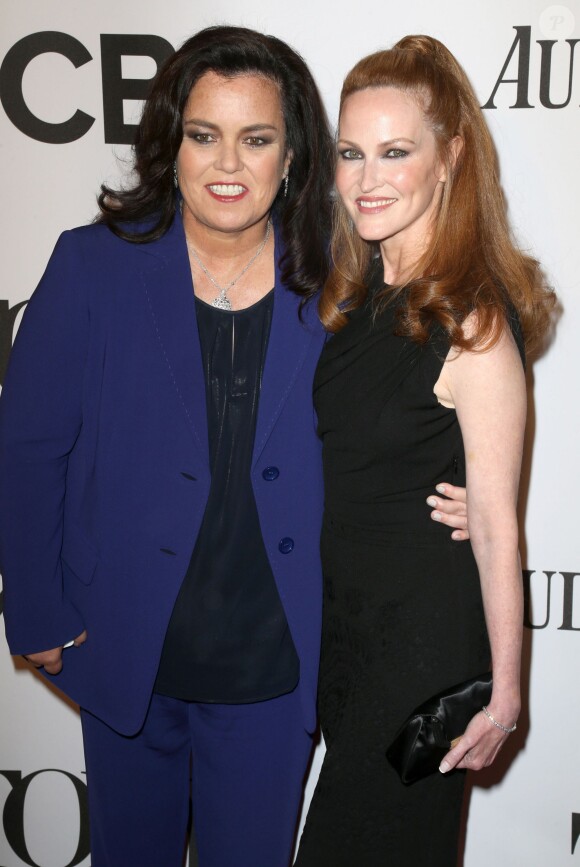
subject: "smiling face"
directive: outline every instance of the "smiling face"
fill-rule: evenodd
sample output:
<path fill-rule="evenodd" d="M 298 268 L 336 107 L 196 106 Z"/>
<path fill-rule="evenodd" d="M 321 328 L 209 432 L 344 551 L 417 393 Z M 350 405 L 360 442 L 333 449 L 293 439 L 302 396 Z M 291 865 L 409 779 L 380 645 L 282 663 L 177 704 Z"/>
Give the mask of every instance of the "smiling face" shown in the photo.
<path fill-rule="evenodd" d="M 228 234 L 241 232 L 254 228 L 261 233 L 290 162 L 285 145 L 285 128 L 278 85 L 272 81 L 258 75 L 240 75 L 229 79 L 208 71 L 196 83 L 191 91 L 183 113 L 183 140 L 177 156 L 177 169 L 179 185 L 183 199 L 184 225 L 191 230 L 207 229 Z"/>
<path fill-rule="evenodd" d="M 441 196 L 445 173 L 444 166 L 437 153 L 435 136 L 427 124 L 422 110 L 413 96 L 391 86 L 359 90 L 346 98 L 341 111 L 336 176 L 337 189 L 357 231 L 363 239 L 380 243 L 383 255 L 398 255 L 408 263 L 416 260 L 424 249 Z"/>

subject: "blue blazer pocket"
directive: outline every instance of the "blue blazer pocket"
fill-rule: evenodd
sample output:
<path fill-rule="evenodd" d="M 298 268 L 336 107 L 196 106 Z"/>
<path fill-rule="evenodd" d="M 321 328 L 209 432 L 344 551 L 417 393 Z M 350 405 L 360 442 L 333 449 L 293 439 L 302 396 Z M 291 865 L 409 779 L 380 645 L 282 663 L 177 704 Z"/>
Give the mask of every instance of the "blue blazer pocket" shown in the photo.
<path fill-rule="evenodd" d="M 64 537 L 61 553 L 61 559 L 71 572 L 83 583 L 87 585 L 92 582 L 98 559 L 97 553 L 88 542 L 78 531 L 74 532 L 69 530 Z"/>

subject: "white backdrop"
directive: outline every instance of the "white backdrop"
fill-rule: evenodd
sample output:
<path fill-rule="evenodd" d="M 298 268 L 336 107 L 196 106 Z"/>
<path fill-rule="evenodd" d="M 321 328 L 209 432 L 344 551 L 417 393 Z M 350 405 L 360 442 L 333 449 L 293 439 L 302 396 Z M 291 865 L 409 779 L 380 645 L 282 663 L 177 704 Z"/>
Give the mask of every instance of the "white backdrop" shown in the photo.
<path fill-rule="evenodd" d="M 111 111 L 119 92 L 109 83 L 116 40 L 100 40 L 104 33 L 160 36 L 176 47 L 193 32 L 212 23 L 239 23 L 282 37 L 302 53 L 312 69 L 334 124 L 342 77 L 360 56 L 391 44 L 406 33 L 427 33 L 444 40 L 469 73 L 482 104 L 495 103 L 484 112 L 495 137 L 511 220 L 522 244 L 540 258 L 565 307 L 555 342 L 530 373 L 534 382 L 522 503 L 524 565 L 532 596 L 527 617 L 524 675 L 528 707 L 499 767 L 477 778 L 473 788 L 465 848 L 465 867 L 560 867 L 580 861 L 580 742 L 580 604 L 574 601 L 575 575 L 580 575 L 576 501 L 579 478 L 575 442 L 579 426 L 578 393 L 580 306 L 579 176 L 580 58 L 571 64 L 580 36 L 580 0 L 552 7 L 539 0 L 422 0 L 401 4 L 362 0 L 319 4 L 314 0 L 295 0 L 285 5 L 259 0 L 198 0 L 195 5 L 187 0 L 106 0 L 85 4 L 75 0 L 1 0 L 0 11 L 0 168 L 2 175 L 0 286 L 0 374 L 22 311 L 15 306 L 28 299 L 40 277 L 60 230 L 89 221 L 95 213 L 95 193 L 103 180 L 116 184 L 128 148 L 106 143 L 103 98 Z M 12 661 L 0 637 L 0 867 L 87 867 L 84 767 L 78 715 L 19 662 Z M 55 132 L 79 109 L 96 120 L 76 139 L 54 144 Z M 150 78 L 156 67 L 151 57 L 123 56 L 122 78 Z M 125 124 L 136 120 L 140 105 L 128 99 L 123 105 Z M 318 749 L 305 797 L 309 800 L 323 753 Z M 73 64 L 62 49 L 80 54 Z M 29 62 L 17 63 L 30 46 Z"/>

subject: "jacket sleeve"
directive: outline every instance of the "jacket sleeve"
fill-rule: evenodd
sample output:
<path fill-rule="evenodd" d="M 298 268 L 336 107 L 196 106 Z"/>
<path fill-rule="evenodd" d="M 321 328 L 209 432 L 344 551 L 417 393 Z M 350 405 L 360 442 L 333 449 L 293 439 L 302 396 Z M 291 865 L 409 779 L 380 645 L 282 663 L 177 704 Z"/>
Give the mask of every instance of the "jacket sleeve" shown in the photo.
<path fill-rule="evenodd" d="M 81 633 L 84 627 L 79 614 L 68 604 L 63 592 L 61 561 L 63 516 L 68 460 L 82 426 L 82 400 L 83 378 L 87 355 L 89 319 L 84 265 L 78 238 L 73 231 L 60 237 L 43 277 L 27 307 L 11 355 L 0 402 L 0 570 L 3 578 L 6 633 L 12 654 L 27 654 L 57 647 Z"/>

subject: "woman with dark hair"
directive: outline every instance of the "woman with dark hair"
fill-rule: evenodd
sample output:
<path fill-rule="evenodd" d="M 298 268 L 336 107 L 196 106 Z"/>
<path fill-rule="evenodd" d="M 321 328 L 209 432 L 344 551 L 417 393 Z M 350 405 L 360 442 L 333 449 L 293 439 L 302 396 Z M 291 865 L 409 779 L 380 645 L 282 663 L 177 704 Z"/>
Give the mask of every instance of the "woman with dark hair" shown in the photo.
<path fill-rule="evenodd" d="M 161 68 L 146 104 L 135 147 L 136 185 L 126 190 L 102 189 L 98 223 L 63 234 L 19 330 L 4 388 L 0 424 L 0 538 L 7 632 L 12 653 L 23 654 L 81 706 L 88 784 L 93 867 L 169 867 L 182 863 L 191 797 L 200 867 L 287 867 L 316 720 L 315 707 L 321 612 L 319 547 L 322 507 L 320 448 L 312 406 L 312 379 L 325 336 L 312 298 L 326 278 L 333 147 L 318 92 L 303 60 L 282 41 L 240 27 L 213 27 L 192 36 Z"/>
<path fill-rule="evenodd" d="M 321 608 L 319 541 L 322 501 L 320 453 L 312 409 L 312 377 L 325 337 L 314 303 L 307 304 L 326 278 L 333 147 L 319 93 L 303 60 L 281 40 L 238 27 L 213 27 L 194 35 L 167 61 L 154 82 L 135 143 L 135 186 L 125 190 L 102 189 L 98 224 L 63 233 L 27 311 L 14 348 L 2 398 L 0 438 L 0 525 L 7 631 L 12 653 L 23 654 L 81 706 L 89 798 L 93 867 L 167 867 L 183 863 L 190 794 L 200 867 L 287 867 L 316 720 L 315 703 Z M 73 637 L 77 649 L 61 650 Z"/>
<path fill-rule="evenodd" d="M 492 141 L 467 76 L 447 49 L 434 38 L 413 36 L 360 61 L 347 76 L 341 94 L 336 181 L 339 196 L 332 244 L 334 267 L 320 299 L 321 320 L 335 336 L 325 345 L 315 377 L 314 397 L 323 444 L 325 507 L 322 540 L 324 602 L 319 711 L 327 752 L 300 846 L 297 867 L 454 866 L 465 773 L 455 771 L 489 766 L 515 726 L 520 709 L 520 656 L 522 621 L 522 590 L 516 507 L 526 410 L 523 352 L 537 344 L 548 326 L 553 297 L 542 285 L 537 264 L 514 246 L 506 219 Z M 490 703 L 474 716 L 460 740 L 443 758 L 439 772 L 406 786 L 384 756 L 399 729 L 415 708 L 441 692 L 489 670 L 494 672 Z M 471 543 L 456 545 L 423 513 L 423 499 L 437 479 L 448 474 L 459 485 L 467 484 Z"/>
<path fill-rule="evenodd" d="M 135 168 L 140 183 L 126 191 L 116 191 L 103 186 L 99 201 L 102 222 L 121 238 L 142 244 L 159 239 L 172 227 L 175 217 L 174 169 L 184 142 L 184 112 L 194 85 L 209 72 L 224 80 L 250 74 L 275 84 L 283 123 L 283 146 L 291 171 L 284 169 L 283 180 L 267 210 L 275 220 L 277 231 L 284 248 L 283 278 L 287 288 L 306 299 L 318 291 L 328 273 L 327 246 L 329 234 L 329 196 L 334 160 L 334 150 L 323 105 L 311 74 L 301 57 L 283 41 L 245 28 L 229 26 L 209 27 L 189 39 L 167 62 L 156 78 L 145 106 L 134 146 Z M 142 224 L 136 233 L 135 223 Z"/>

